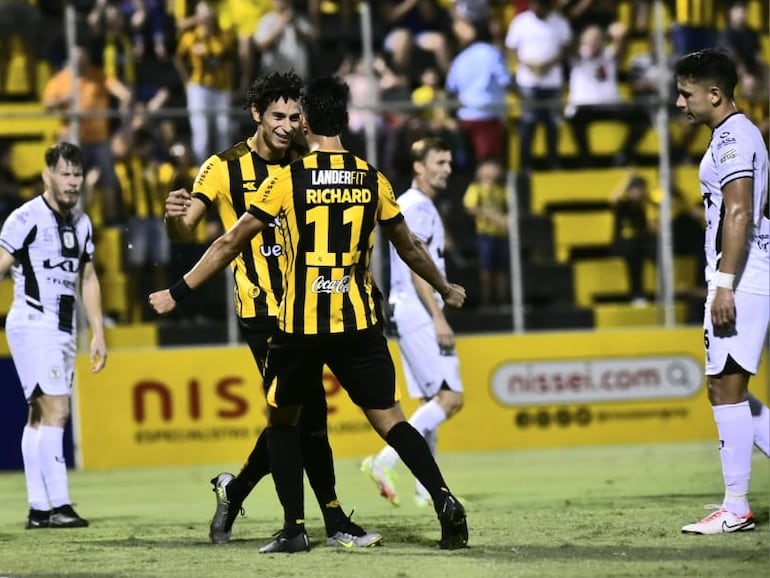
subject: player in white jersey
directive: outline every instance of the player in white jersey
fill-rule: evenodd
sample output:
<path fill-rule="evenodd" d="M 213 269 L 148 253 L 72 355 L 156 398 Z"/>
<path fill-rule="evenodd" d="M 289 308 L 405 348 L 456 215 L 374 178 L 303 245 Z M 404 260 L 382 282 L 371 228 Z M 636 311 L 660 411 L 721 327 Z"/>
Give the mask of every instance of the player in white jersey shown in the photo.
<path fill-rule="evenodd" d="M 768 151 L 758 129 L 734 106 L 733 93 L 738 80 L 735 65 L 725 53 L 709 49 L 686 55 L 677 62 L 675 70 L 678 90 L 677 107 L 683 111 L 691 124 L 706 124 L 713 132 L 709 147 L 700 165 L 699 176 L 706 213 L 705 253 L 708 290 L 705 307 L 704 328 L 708 390 L 720 441 L 720 453 L 725 489 L 724 502 L 701 521 L 681 527 L 684 533 L 711 534 L 750 530 L 756 526 L 748 501 L 754 433 L 747 393 L 750 376 L 756 373 L 767 336 L 770 319 L 770 227 L 768 204 Z"/>
<path fill-rule="evenodd" d="M 463 404 L 463 391 L 453 331 L 443 312 L 444 302 L 428 283 L 411 271 L 391 245 L 390 254 L 390 283 L 389 302 L 392 318 L 398 331 L 398 340 L 407 387 L 411 397 L 422 400 L 422 404 L 409 420 L 413 427 L 422 433 L 435 456 L 438 426 L 458 412 Z M 434 203 L 436 195 L 445 188 L 452 169 L 452 150 L 439 139 L 427 138 L 415 142 L 411 149 L 413 168 L 413 180 L 410 188 L 397 199 L 408 226 L 422 243 L 439 270 L 445 275 L 445 232 L 441 217 Z M 395 486 L 393 469 L 399 458 L 394 449 L 387 446 L 375 456 L 366 457 L 361 468 L 372 478 L 383 496 L 396 506 L 400 502 Z M 418 505 L 429 505 L 431 496 L 418 481 L 415 498 Z"/>
<path fill-rule="evenodd" d="M 90 348 L 91 370 L 98 373 L 104 366 L 107 355 L 103 327 L 100 286 L 93 263 L 94 248 L 92 224 L 87 216 L 77 206 L 84 180 L 82 152 L 75 145 L 63 142 L 48 149 L 45 154 L 46 168 L 43 173 L 46 190 L 11 213 L 0 232 L 0 278 L 11 270 L 14 283 L 14 298 L 6 322 L 6 335 L 15 366 L 29 406 L 28 419 L 23 431 L 21 443 L 29 505 L 26 529 L 83 527 L 89 524 L 72 509 L 63 449 L 64 430 L 69 414 L 69 404 L 77 346 L 76 299 L 78 284 L 92 333 Z"/>

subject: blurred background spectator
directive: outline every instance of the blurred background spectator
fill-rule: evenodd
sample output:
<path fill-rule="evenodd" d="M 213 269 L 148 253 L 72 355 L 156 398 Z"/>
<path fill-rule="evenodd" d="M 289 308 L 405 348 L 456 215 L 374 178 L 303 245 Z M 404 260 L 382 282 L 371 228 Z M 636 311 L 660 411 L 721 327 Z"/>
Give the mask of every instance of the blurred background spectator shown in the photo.
<path fill-rule="evenodd" d="M 74 83 L 71 68 L 65 67 L 49 79 L 43 91 L 43 104 L 49 110 L 62 112 L 59 137 L 65 140 L 70 138 L 70 111 L 72 92 L 75 83 L 78 94 L 78 103 L 82 115 L 78 119 L 78 140 L 84 155 L 84 171 L 93 173 L 90 181 L 98 187 L 94 192 L 98 200 L 91 215 L 92 220 L 109 226 L 121 223 L 123 219 L 121 207 L 119 185 L 115 173 L 110 144 L 112 130 L 110 120 L 110 95 L 118 100 L 121 113 L 127 113 L 132 101 L 131 89 L 117 78 L 106 76 L 103 70 L 92 62 L 89 47 L 79 46 L 75 48 L 78 75 Z"/>
<path fill-rule="evenodd" d="M 630 172 L 627 178 L 613 193 L 610 201 L 614 211 L 615 218 L 612 251 L 613 254 L 622 258 L 626 264 L 630 290 L 631 304 L 637 306 L 648 304 L 643 285 L 643 269 L 645 259 L 655 259 L 655 234 L 657 230 L 657 206 L 650 197 L 649 183 L 645 177 Z"/>
<path fill-rule="evenodd" d="M 618 152 L 612 161 L 618 166 L 625 166 L 633 162 L 637 144 L 650 125 L 650 120 L 644 108 L 632 102 L 627 104 L 621 97 L 617 71 L 625 49 L 626 28 L 617 22 L 610 25 L 606 34 L 598 25 L 589 25 L 581 31 L 577 49 L 570 60 L 569 95 L 565 116 L 569 119 L 578 151 L 578 165 L 585 167 L 593 164 L 588 134 L 590 123 L 599 120 L 616 120 L 625 123 L 628 128 L 624 141 L 618 144 Z"/>
<path fill-rule="evenodd" d="M 551 169 L 560 166 L 558 147 L 558 127 L 561 120 L 560 106 L 564 82 L 563 66 L 567 58 L 572 35 L 569 24 L 563 16 L 554 10 L 548 0 L 531 0 L 529 9 L 515 16 L 511 22 L 506 35 L 505 44 L 515 62 L 516 88 L 522 100 L 519 133 L 520 170 L 526 172 L 532 169 L 532 147 L 535 128 L 540 122 L 545 126 L 548 164 Z"/>
<path fill-rule="evenodd" d="M 479 277 L 482 306 L 504 306 L 510 304 L 509 293 L 510 284 L 508 274 L 510 260 L 509 255 L 507 195 L 504 166 L 498 158 L 481 159 L 478 164 L 474 179 L 469 185 L 463 197 L 463 204 L 468 214 L 474 217 L 477 249 Z"/>
<path fill-rule="evenodd" d="M 504 120 L 506 113 L 506 95 L 512 81 L 503 52 L 492 43 L 488 23 L 479 21 L 471 21 L 459 11 L 454 11 L 453 28 L 460 50 L 452 62 L 446 81 L 447 92 L 459 100 L 460 108 L 455 112 L 460 124 L 466 134 L 476 161 L 493 158 L 503 161 L 506 157 L 507 138 Z"/>
<path fill-rule="evenodd" d="M 435 0 L 380 0 L 376 5 L 385 28 L 384 49 L 391 59 L 393 69 L 396 73 L 407 77 L 410 81 L 414 79 L 417 69 L 413 65 L 419 62 L 415 47 L 430 55 L 443 75 L 447 75 L 452 57 L 447 30 L 449 23 L 449 12 Z"/>
<path fill-rule="evenodd" d="M 292 69 L 302 78 L 306 80 L 310 78 L 310 47 L 317 37 L 319 33 L 306 17 L 295 9 L 294 0 L 274 0 L 272 10 L 261 17 L 254 35 L 254 44 L 261 55 L 260 62 L 260 73 L 267 73 Z"/>
<path fill-rule="evenodd" d="M 4 95 L 8 87 L 8 77 L 13 43 L 15 39 L 19 41 L 26 56 L 25 61 L 25 81 L 28 93 L 33 96 L 38 96 L 38 74 L 37 67 L 39 50 L 38 45 L 39 39 L 43 36 L 41 28 L 41 17 L 37 7 L 28 0 L 1 0 L 0 5 L 0 95 Z"/>
<path fill-rule="evenodd" d="M 231 33 L 221 29 L 210 4 L 202 0 L 195 5 L 195 26 L 182 32 L 176 50 L 175 63 L 180 77 L 185 85 L 194 158 L 200 165 L 210 154 L 227 148 L 231 145 L 229 111 L 232 95 L 232 74 L 234 42 Z"/>
<path fill-rule="evenodd" d="M 132 302 L 137 306 L 130 309 L 131 321 L 138 322 L 153 318 L 144 297 L 155 288 L 168 286 L 167 270 L 170 259 L 170 242 L 166 233 L 163 221 L 167 191 L 161 188 L 159 164 L 155 157 L 157 143 L 149 127 L 140 125 L 121 132 L 113 140 L 113 151 L 116 162 L 116 171 L 120 180 L 126 219 L 126 227 L 123 234 L 123 252 L 128 283 L 127 290 Z"/>

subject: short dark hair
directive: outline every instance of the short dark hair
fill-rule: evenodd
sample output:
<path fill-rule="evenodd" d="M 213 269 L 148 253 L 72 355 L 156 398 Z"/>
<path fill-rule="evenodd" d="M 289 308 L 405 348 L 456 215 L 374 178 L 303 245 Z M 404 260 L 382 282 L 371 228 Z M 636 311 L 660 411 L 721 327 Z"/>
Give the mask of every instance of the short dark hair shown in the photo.
<path fill-rule="evenodd" d="M 77 145 L 63 141 L 48 148 L 45 153 L 45 162 L 47 167 L 52 169 L 57 165 L 60 158 L 73 165 L 83 167 L 83 155 L 81 150 Z"/>
<path fill-rule="evenodd" d="M 290 100 L 298 101 L 300 96 L 303 83 L 302 79 L 292 70 L 285 72 L 273 72 L 259 76 L 248 89 L 246 97 L 246 109 L 254 106 L 259 113 L 263 114 L 270 104 L 282 99 L 286 102 Z"/>
<path fill-rule="evenodd" d="M 336 76 L 325 76 L 313 80 L 305 87 L 300 98 L 302 111 L 311 131 L 315 134 L 321 136 L 338 136 L 348 125 L 348 112 L 347 108 L 350 95 L 349 86 L 340 78 Z"/>
<path fill-rule="evenodd" d="M 674 71 L 677 78 L 689 79 L 697 83 L 709 82 L 715 84 L 724 93 L 727 98 L 733 98 L 735 87 L 738 83 L 736 66 L 725 51 L 714 49 L 704 49 L 686 55 L 678 59 L 675 65 Z"/>
<path fill-rule="evenodd" d="M 434 151 L 443 152 L 452 150 L 446 142 L 440 138 L 434 137 L 427 137 L 414 142 L 411 147 L 411 158 L 413 162 L 422 162 L 426 159 L 429 152 Z"/>

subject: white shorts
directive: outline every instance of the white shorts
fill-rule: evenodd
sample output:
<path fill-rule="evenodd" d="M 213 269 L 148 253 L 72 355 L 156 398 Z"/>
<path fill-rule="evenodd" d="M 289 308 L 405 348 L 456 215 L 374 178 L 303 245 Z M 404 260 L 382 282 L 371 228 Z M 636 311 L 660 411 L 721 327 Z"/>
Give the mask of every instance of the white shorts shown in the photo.
<path fill-rule="evenodd" d="M 427 399 L 435 397 L 444 382 L 451 391 L 462 392 L 463 388 L 460 376 L 459 360 L 454 349 L 441 351 L 436 336 L 434 325 L 430 323 L 416 328 L 399 337 L 399 347 L 403 362 L 406 383 L 409 394 L 412 398 Z"/>
<path fill-rule="evenodd" d="M 724 369 L 728 354 L 742 368 L 751 374 L 756 374 L 766 342 L 770 323 L 770 296 L 739 291 L 735 291 L 736 325 L 736 333 L 729 337 L 715 337 L 711 317 L 711 305 L 715 292 L 710 290 L 705 301 L 704 324 L 704 341 L 706 352 L 705 372 L 707 376 L 719 375 Z"/>
<path fill-rule="evenodd" d="M 71 395 L 77 347 L 75 335 L 60 331 L 49 323 L 42 322 L 38 313 L 28 313 L 17 310 L 10 312 L 6 324 L 6 336 L 9 347 L 26 399 L 30 400 L 37 386 L 47 395 Z"/>

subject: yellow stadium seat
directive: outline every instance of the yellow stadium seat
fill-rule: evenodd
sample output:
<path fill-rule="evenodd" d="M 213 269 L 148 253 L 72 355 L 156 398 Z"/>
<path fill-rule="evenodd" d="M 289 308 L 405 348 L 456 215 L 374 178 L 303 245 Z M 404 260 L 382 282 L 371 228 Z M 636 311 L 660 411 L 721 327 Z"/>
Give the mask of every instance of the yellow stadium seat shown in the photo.
<path fill-rule="evenodd" d="M 674 281 L 674 289 L 675 293 L 690 293 L 694 289 L 699 267 L 698 259 L 694 256 L 688 255 L 675 255 L 673 267 Z M 658 290 L 657 284 L 659 269 L 654 261 L 650 260 L 646 260 L 643 267 L 643 287 L 646 294 L 656 294 Z"/>
<path fill-rule="evenodd" d="M 572 171 L 562 171 L 536 172 L 532 174 L 531 185 L 530 209 L 532 213 L 543 214 L 548 207 L 562 203 L 596 202 L 609 201 L 614 190 L 627 178 L 628 169 L 613 168 Z M 647 179 L 651 189 L 657 186 L 657 169 L 648 168 L 635 171 Z"/>
<path fill-rule="evenodd" d="M 132 301 L 129 297 L 128 292 L 128 280 L 123 273 L 112 272 L 112 273 L 100 276 L 100 281 L 102 296 L 102 306 L 105 314 L 115 317 L 121 320 L 125 321 L 131 318 L 131 313 Z"/>
<path fill-rule="evenodd" d="M 24 180 L 29 180 L 40 177 L 44 168 L 45 164 L 44 156 L 47 149 L 54 142 L 40 140 L 30 141 L 20 140 L 14 142 L 11 149 L 11 165 L 17 178 Z"/>
<path fill-rule="evenodd" d="M 101 227 L 96 234 L 95 243 L 96 247 L 95 252 L 95 263 L 99 272 L 103 275 L 118 274 L 122 274 L 123 268 L 123 258 L 122 233 L 120 229 L 113 227 Z"/>
<path fill-rule="evenodd" d="M 663 311 L 655 304 L 651 304 L 640 307 L 627 304 L 616 304 L 598 304 L 593 306 L 595 328 L 655 326 L 663 324 Z M 682 303 L 674 303 L 674 315 L 676 323 L 686 323 L 687 307 Z"/>
<path fill-rule="evenodd" d="M 580 247 L 610 247 L 613 238 L 614 216 L 611 210 L 569 212 L 567 211 L 557 212 L 552 216 L 554 228 L 554 243 L 557 262 L 565 263 L 569 261 L 572 249 Z"/>
<path fill-rule="evenodd" d="M 619 257 L 606 257 L 593 259 L 581 259 L 572 263 L 575 303 L 579 307 L 591 307 L 594 303 L 595 298 L 599 296 L 628 296 L 630 289 L 626 264 L 624 260 Z"/>
<path fill-rule="evenodd" d="M 628 126 L 625 122 L 613 120 L 599 120 L 589 124 L 588 131 L 588 142 L 589 150 L 592 154 L 599 155 L 614 155 L 620 151 L 628 132 Z"/>
<path fill-rule="evenodd" d="M 11 278 L 5 278 L 0 281 L 0 317 L 5 319 L 10 309 L 13 298 L 13 282 Z"/>
<path fill-rule="evenodd" d="M 699 175 L 698 177 L 699 167 L 696 165 L 683 165 L 674 168 L 674 182 L 677 187 L 682 193 L 688 206 L 698 205 L 702 203 L 702 196 L 699 183 Z"/>
<path fill-rule="evenodd" d="M 48 114 L 40 103 L 3 103 L 0 107 L 0 138 L 31 137 L 49 141 L 55 140 L 59 128 L 60 122 L 57 116 Z"/>

